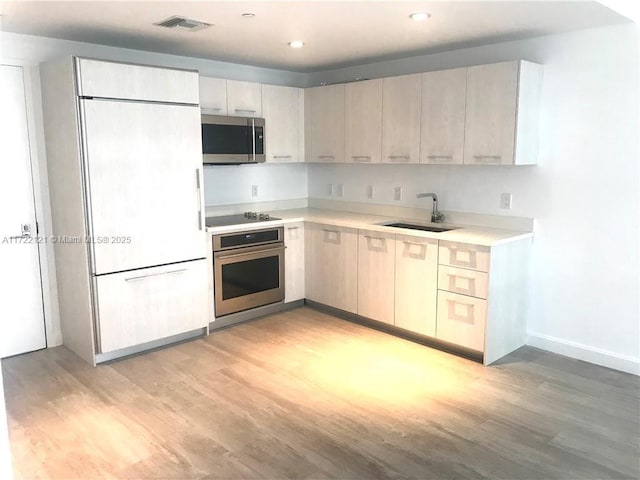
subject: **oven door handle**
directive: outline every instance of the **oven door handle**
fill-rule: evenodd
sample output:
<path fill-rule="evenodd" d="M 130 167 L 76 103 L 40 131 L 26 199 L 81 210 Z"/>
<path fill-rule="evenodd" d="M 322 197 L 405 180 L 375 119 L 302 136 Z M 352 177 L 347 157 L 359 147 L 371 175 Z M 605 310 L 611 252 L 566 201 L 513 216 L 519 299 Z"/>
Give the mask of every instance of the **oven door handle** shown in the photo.
<path fill-rule="evenodd" d="M 225 252 L 214 253 L 214 257 L 220 260 L 231 258 L 243 257 L 244 256 L 259 254 L 274 252 L 285 251 L 283 250 L 287 247 L 281 246 L 279 247 L 266 249 L 256 250 L 249 252 L 230 254 L 225 254 Z"/>

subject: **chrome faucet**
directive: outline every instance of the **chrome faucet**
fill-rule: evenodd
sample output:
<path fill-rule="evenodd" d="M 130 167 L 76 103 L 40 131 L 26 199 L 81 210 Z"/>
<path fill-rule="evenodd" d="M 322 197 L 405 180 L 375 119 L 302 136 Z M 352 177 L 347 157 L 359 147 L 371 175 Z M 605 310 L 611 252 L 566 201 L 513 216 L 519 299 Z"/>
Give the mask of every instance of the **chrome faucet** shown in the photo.
<path fill-rule="evenodd" d="M 433 198 L 433 209 L 431 217 L 431 222 L 436 223 L 440 223 L 444 222 L 445 218 L 444 214 L 438 210 L 438 197 L 436 193 L 417 193 L 417 198 L 429 197 Z"/>

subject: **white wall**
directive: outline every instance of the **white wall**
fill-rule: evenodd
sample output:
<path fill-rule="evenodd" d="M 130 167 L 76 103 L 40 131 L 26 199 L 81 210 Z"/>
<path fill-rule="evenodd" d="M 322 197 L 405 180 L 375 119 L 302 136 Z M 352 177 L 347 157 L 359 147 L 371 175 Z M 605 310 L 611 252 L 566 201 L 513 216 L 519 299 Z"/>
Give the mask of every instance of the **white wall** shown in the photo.
<path fill-rule="evenodd" d="M 378 195 L 374 202 L 418 207 L 423 200 L 414 199 L 416 191 L 435 191 L 441 197 L 441 209 L 536 217 L 536 232 L 532 270 L 532 292 L 528 323 L 530 343 L 577 357 L 627 370 L 638 371 L 640 332 L 639 309 L 639 203 L 638 90 L 639 76 L 637 31 L 634 24 L 589 30 L 464 50 L 314 75 L 318 79 L 339 81 L 362 75 L 370 77 L 522 58 L 544 63 L 544 85 L 542 95 L 540 162 L 534 167 L 336 166 L 314 165 L 309 166 L 309 193 L 311 197 L 326 197 L 326 183 L 345 183 L 345 199 L 366 202 L 366 183 L 374 184 Z M 498 208 L 500 192 L 513 193 L 513 209 L 507 212 Z M 406 195 L 401 203 L 392 201 L 392 186 L 403 186 Z"/>
<path fill-rule="evenodd" d="M 258 165 L 217 166 L 206 166 L 204 170 L 205 196 L 205 205 L 211 206 L 296 199 L 304 199 L 308 198 L 307 187 L 307 166 L 303 164 L 290 165 L 284 164 L 260 164 Z M 251 194 L 251 186 L 255 184 L 258 188 L 258 196 L 254 198 Z"/>
<path fill-rule="evenodd" d="M 1 360 L 0 363 L 0 478 L 10 480 L 12 478 L 11 456 L 9 444 L 7 422 L 2 375 Z"/>

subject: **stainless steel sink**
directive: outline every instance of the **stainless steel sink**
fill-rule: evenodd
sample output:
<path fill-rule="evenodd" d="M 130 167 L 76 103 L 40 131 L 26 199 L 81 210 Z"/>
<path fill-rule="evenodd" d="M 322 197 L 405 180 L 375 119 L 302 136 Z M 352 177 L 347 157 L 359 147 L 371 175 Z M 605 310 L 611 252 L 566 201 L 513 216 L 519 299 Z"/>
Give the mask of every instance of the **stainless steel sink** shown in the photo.
<path fill-rule="evenodd" d="M 444 232 L 456 229 L 455 227 L 438 227 L 425 225 L 405 223 L 403 222 L 399 222 L 395 223 L 388 223 L 382 224 L 385 226 L 399 228 L 417 230 L 433 232 L 439 233 L 440 232 Z"/>

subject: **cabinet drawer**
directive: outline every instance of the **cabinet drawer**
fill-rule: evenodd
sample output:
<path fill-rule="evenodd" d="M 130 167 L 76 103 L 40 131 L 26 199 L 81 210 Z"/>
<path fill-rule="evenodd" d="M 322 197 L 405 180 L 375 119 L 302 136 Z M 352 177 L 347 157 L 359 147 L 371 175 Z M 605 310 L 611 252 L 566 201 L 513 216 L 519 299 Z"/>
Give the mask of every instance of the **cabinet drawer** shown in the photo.
<path fill-rule="evenodd" d="M 461 243 L 441 241 L 439 249 L 439 264 L 476 270 L 484 272 L 488 272 L 489 266 L 490 249 L 487 247 Z"/>
<path fill-rule="evenodd" d="M 437 316 L 436 337 L 444 341 L 482 352 L 484 347 L 486 309 L 486 300 L 466 296 L 438 290 Z"/>
<path fill-rule="evenodd" d="M 488 282 L 488 273 L 446 266 L 438 266 L 438 289 L 485 299 L 487 298 Z"/>
<path fill-rule="evenodd" d="M 197 72 L 139 65 L 125 64 L 113 62 L 87 59 L 77 59 L 78 81 L 78 94 L 82 96 L 106 98 L 192 104 L 197 105 L 199 101 L 199 81 Z"/>
<path fill-rule="evenodd" d="M 205 327 L 209 321 L 208 306 L 208 265 L 206 260 L 193 261 L 96 277 L 97 311 L 100 353 L 105 353 L 167 337 Z"/>

